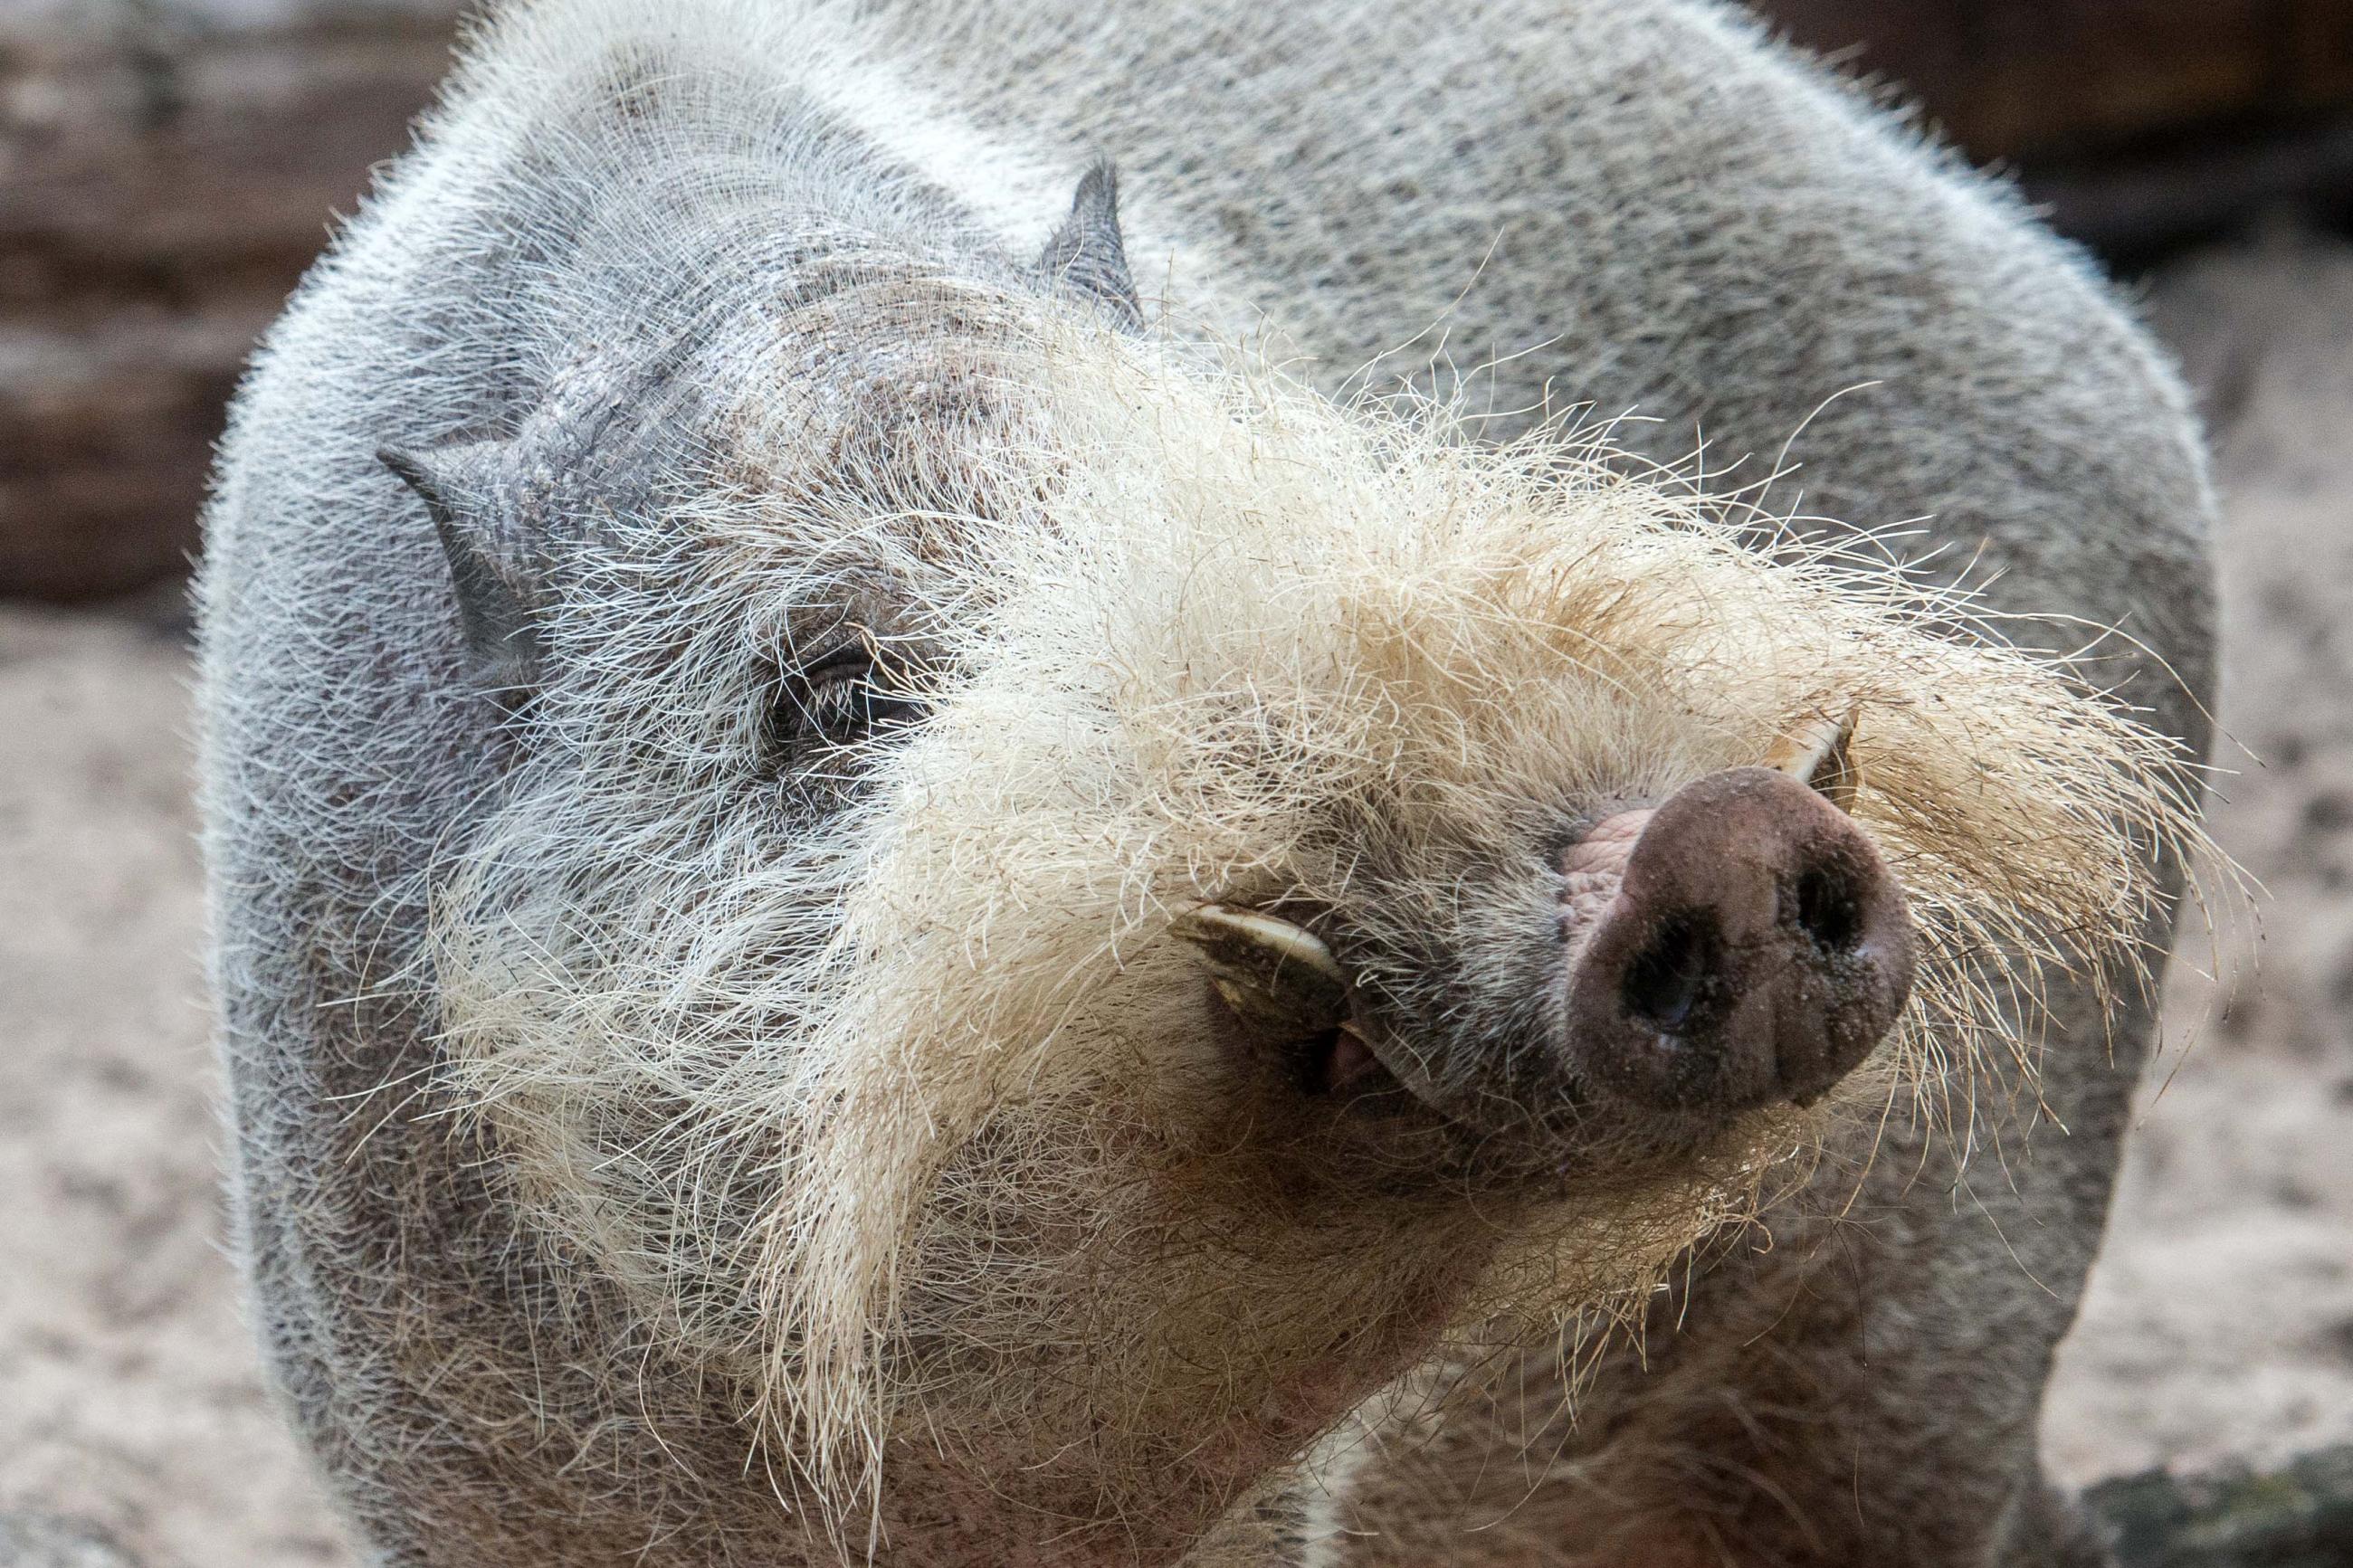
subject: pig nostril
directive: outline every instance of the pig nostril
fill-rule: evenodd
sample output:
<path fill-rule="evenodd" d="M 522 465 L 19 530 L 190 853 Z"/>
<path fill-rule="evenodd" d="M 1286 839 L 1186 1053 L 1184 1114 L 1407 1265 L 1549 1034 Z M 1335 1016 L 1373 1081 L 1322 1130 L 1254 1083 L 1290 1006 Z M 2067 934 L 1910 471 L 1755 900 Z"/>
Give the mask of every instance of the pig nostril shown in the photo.
<path fill-rule="evenodd" d="M 1714 967 L 1715 943 L 1700 921 L 1688 913 L 1673 915 L 1662 923 L 1657 936 L 1627 965 L 1621 984 L 1621 998 L 1627 1011 L 1661 1031 L 1674 1032 L 1688 1024 L 1700 1003 Z"/>
<path fill-rule="evenodd" d="M 1850 950 L 1859 939 L 1864 922 L 1861 899 L 1851 880 L 1831 870 L 1817 867 L 1803 872 L 1796 886 L 1798 924 L 1819 949 L 1834 955 Z"/>
<path fill-rule="evenodd" d="M 1810 1104 L 1821 1098 L 1895 1026 L 1915 979 L 1914 931 L 1901 887 L 1863 829 L 1803 783 L 1757 768 L 1736 768 L 1693 782 L 1650 812 L 1626 857 L 1618 885 L 1569 957 L 1560 1053 L 1577 1082 L 1644 1110 L 1730 1115 L 1774 1102 Z M 1589 886 L 1567 883 L 1569 902 L 1594 902 Z M 1559 865 L 1565 879 L 1585 868 L 1565 854 Z"/>

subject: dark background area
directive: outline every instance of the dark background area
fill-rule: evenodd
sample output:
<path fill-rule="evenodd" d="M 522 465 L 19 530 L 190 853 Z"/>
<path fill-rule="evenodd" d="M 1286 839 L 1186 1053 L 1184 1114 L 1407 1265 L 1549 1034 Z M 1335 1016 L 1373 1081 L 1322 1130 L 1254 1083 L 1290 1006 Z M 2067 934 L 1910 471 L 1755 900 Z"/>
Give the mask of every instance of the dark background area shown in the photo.
<path fill-rule="evenodd" d="M 350 211 L 374 162 L 394 155 L 447 62 L 453 8 L 444 0 L 319 5 L 315 0 L 0 0 L 0 595 L 72 602 L 120 595 L 179 573 L 196 545 L 195 517 L 210 447 L 244 353 L 326 237 L 331 214 Z M 2332 228 L 2353 214 L 2353 0 L 1767 0 L 1758 8 L 1797 40 L 1882 83 L 1978 162 L 2010 169 L 2060 226 L 2127 270 L 2286 205 Z"/>

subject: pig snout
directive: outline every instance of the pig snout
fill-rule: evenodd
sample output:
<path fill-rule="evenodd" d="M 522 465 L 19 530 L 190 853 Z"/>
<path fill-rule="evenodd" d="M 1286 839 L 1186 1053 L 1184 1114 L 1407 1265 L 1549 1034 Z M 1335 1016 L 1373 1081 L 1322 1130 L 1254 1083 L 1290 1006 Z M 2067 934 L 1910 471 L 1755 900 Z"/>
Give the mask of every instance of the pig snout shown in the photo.
<path fill-rule="evenodd" d="M 1778 1100 L 1811 1103 L 1856 1067 L 1897 1021 L 1915 981 L 1915 935 L 1904 895 L 1871 840 L 1841 806 L 1853 795 L 1841 726 L 1771 766 L 1731 768 L 1696 780 L 1655 806 L 1616 812 L 1593 824 L 1554 857 L 1558 898 L 1542 958 L 1518 972 L 1548 994 L 1532 1034 L 1436 1027 L 1408 1000 L 1361 986 L 1324 937 L 1293 917 L 1319 921 L 1314 910 L 1203 905 L 1173 922 L 1245 1035 L 1287 1065 L 1300 1088 L 1370 1106 L 1398 1086 L 1446 1116 L 1488 1131 L 1567 1124 L 1610 1105 L 1710 1121 Z M 1510 1063 L 1502 1083 L 1475 1062 Z"/>
<path fill-rule="evenodd" d="M 1739 766 L 1694 781 L 1654 808 L 1607 817 L 1561 855 L 1563 937 L 1568 950 L 1563 1045 L 1575 1076 L 1604 1094 L 1651 1110 L 1724 1114 L 1782 1100 L 1809 1104 L 1857 1066 L 1894 1023 L 1909 994 L 1915 969 L 1912 925 L 1900 888 L 1866 835 L 1829 799 L 1785 772 Z"/>

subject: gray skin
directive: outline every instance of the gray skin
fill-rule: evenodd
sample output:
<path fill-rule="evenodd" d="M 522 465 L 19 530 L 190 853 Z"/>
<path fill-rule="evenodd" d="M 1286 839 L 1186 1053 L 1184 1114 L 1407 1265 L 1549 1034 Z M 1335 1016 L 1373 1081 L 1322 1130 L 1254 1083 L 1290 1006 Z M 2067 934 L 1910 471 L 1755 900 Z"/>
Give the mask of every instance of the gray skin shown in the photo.
<path fill-rule="evenodd" d="M 239 1231 L 269 1360 L 337 1495 L 383 1563 L 755 1563 L 824 1558 L 744 1459 L 732 1394 L 679 1365 L 609 1282 L 520 1225 L 478 1131 L 437 1097 L 432 1004 L 417 964 L 431 876 L 530 736 L 481 695 L 482 648 L 523 658 L 500 627 L 465 621 L 427 510 L 375 456 L 532 426 L 561 494 L 641 499 L 660 450 L 698 432 L 693 356 L 743 330 L 744 301 L 796 287 L 831 243 L 1071 301 L 1067 274 L 1127 310 L 1103 234 L 1069 236 L 1039 264 L 1038 233 L 917 177 L 818 101 L 788 93 L 632 142 L 659 95 L 631 104 L 458 162 L 423 153 L 345 234 L 269 339 L 226 442 L 203 581 L 206 828 Z M 1261 311 L 1331 391 L 1437 322 L 1501 437 L 1550 399 L 1642 415 L 1618 433 L 1636 451 L 1672 460 L 1704 431 L 1713 470 L 1745 454 L 1750 479 L 1788 446 L 1806 510 L 1866 527 L 1924 518 L 1898 544 L 1928 575 L 1979 581 L 1988 608 L 2123 627 L 2089 672 L 2200 752 L 2214 668 L 2207 545 L 2214 507 L 2183 389 L 2084 259 L 2039 228 L 2015 200 L 1729 11 L 1701 4 L 1264 3 L 953 5 L 890 0 L 867 23 L 932 102 L 1066 180 L 1099 154 L 1123 172 L 1128 258 L 1144 307 L 1239 327 Z M 2039 1475 L 2034 1428 L 2041 1390 L 2098 1244 L 2149 1010 L 2062 991 L 2037 1112 L 1989 1116 L 1978 1142 L 1865 1127 L 1753 1231 L 1707 1243 L 1659 1306 L 1644 1354 L 1608 1362 L 1572 1429 L 1560 1415 L 1559 1370 L 1541 1356 L 1471 1393 L 1419 1447 L 1358 1466 L 1321 1521 L 1375 1531 L 1322 1550 L 1340 1562 L 1978 1564 L 2100 1561 Z M 551 385 L 652 298 L 704 321 L 680 363 Z M 639 88 L 698 62 L 646 47 Z M 1293 1509 L 1268 1536 L 1273 1561 L 1310 1529 Z M 2018 634 L 2054 647 L 2082 640 L 2065 621 Z"/>

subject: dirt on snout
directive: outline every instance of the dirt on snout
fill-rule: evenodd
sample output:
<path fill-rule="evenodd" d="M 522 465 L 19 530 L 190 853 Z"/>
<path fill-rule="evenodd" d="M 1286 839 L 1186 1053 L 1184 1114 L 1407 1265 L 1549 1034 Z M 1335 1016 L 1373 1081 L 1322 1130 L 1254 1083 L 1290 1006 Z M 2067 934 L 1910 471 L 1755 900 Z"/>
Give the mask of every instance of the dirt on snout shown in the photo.
<path fill-rule="evenodd" d="M 0 1561 L 136 1562 L 149 1568 L 306 1568 L 351 1561 L 263 1390 L 221 1239 L 214 1090 L 200 983 L 201 901 L 188 784 L 186 658 L 179 630 L 152 603 L 137 615 L 0 609 Z M 2287 238 L 2220 253 L 2174 268 L 2154 289 L 2151 310 L 2209 393 L 2226 494 L 2224 726 L 2243 749 L 2225 752 L 2211 825 L 2220 839 L 2268 889 L 2257 973 L 2215 984 L 2194 927 L 2168 993 L 2169 1057 L 2152 1078 L 2106 1253 L 2045 1415 L 2048 1449 L 2060 1479 L 2074 1484 L 2163 1462 L 2196 1468 L 2232 1456 L 2264 1462 L 2353 1434 L 2353 246 Z"/>

